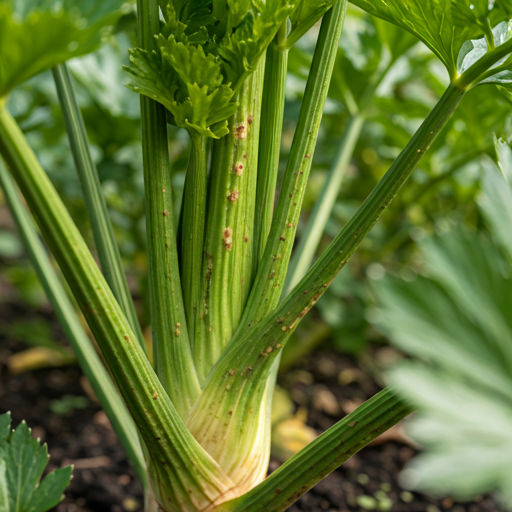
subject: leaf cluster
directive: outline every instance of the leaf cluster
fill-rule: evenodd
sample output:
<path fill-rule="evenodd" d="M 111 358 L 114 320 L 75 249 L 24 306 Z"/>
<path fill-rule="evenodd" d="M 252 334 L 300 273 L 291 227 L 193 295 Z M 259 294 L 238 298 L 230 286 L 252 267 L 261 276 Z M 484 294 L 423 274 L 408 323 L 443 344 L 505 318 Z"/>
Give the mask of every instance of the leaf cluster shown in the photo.
<path fill-rule="evenodd" d="M 254 72 L 261 58 L 281 27 L 290 18 L 292 26 L 290 37 L 295 40 L 302 35 L 334 4 L 334 0 L 324 0 L 312 3 L 305 0 L 224 0 L 220 1 L 196 0 L 189 2 L 182 0 L 163 1 L 159 3 L 164 17 L 160 34 L 156 36 L 155 50 L 151 51 L 139 48 L 131 51 L 131 65 L 125 68 L 131 79 L 127 85 L 131 90 L 149 97 L 165 106 L 168 111 L 171 124 L 187 129 L 192 137 L 202 136 L 219 139 L 228 133 L 227 121 L 237 108 L 236 100 L 237 94 L 247 77 Z"/>

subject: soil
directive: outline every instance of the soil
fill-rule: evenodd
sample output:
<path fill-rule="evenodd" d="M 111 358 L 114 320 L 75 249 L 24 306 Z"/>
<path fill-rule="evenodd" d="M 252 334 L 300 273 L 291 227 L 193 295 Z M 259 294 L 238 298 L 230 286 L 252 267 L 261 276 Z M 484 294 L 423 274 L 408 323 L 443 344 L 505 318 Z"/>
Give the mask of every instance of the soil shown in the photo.
<path fill-rule="evenodd" d="M 11 410 L 14 426 L 24 419 L 32 429 L 33 435 L 48 443 L 50 456 L 49 470 L 74 463 L 74 477 L 66 493 L 66 499 L 51 512 L 142 512 L 142 490 L 106 417 L 90 392 L 89 385 L 77 366 L 43 369 L 15 375 L 9 373 L 6 363 L 12 354 L 24 350 L 26 346 L 2 335 L 1 322 L 13 318 L 24 318 L 27 314 L 23 308 L 0 303 L 0 414 Z M 397 482 L 405 463 L 417 452 L 404 435 L 401 428 L 397 427 L 357 454 L 289 508 L 289 512 L 363 512 L 367 510 L 377 510 L 397 512 L 504 512 L 491 496 L 484 496 L 470 503 L 458 503 L 448 499 L 434 499 L 421 494 L 404 491 Z M 307 409 L 309 415 L 308 424 L 320 432 L 328 428 L 381 388 L 351 358 L 332 352 L 316 352 L 298 364 L 297 368 L 281 378 L 281 386 L 288 390 L 296 405 Z M 53 322 L 55 339 L 63 340 L 63 336 L 50 313 L 44 315 Z M 271 460 L 270 471 L 275 470 L 280 463 L 276 460 Z"/>

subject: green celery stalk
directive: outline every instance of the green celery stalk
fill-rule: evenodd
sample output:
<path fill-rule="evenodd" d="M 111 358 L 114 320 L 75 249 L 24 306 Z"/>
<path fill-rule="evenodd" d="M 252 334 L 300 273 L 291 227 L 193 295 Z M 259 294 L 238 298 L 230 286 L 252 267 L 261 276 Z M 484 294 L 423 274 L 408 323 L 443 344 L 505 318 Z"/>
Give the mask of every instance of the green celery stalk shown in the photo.
<path fill-rule="evenodd" d="M 11 213 L 39 279 L 53 308 L 66 337 L 73 349 L 82 370 L 89 381 L 102 407 L 110 421 L 137 474 L 145 487 L 147 484 L 147 471 L 135 425 L 113 382 L 81 325 L 74 308 L 57 276 L 48 256 L 39 239 L 31 218 L 22 203 L 17 192 L 13 181 L 3 163 L 0 160 L 0 184 L 3 189 Z"/>
<path fill-rule="evenodd" d="M 279 45 L 286 36 L 286 25 L 283 25 L 278 34 L 267 50 L 266 57 L 264 84 L 263 88 L 265 92 L 262 105 L 261 116 L 265 123 L 265 129 L 260 131 L 260 142 L 258 170 L 255 229 L 255 239 L 257 243 L 256 251 L 258 255 L 258 263 L 263 254 L 269 234 L 273 216 L 276 188 L 278 175 L 285 102 L 285 94 L 288 59 L 288 51 L 280 49 Z"/>
<path fill-rule="evenodd" d="M 53 69 L 53 74 L 73 156 L 83 190 L 89 217 L 100 263 L 106 280 L 129 321 L 142 347 L 146 350 L 144 339 L 140 325 L 122 265 L 121 258 L 105 200 L 103 196 L 100 182 L 96 167 L 92 158 L 87 134 L 82 115 L 75 96 L 71 77 L 67 67 L 64 62 Z"/>
<path fill-rule="evenodd" d="M 149 284 L 155 369 L 162 384 L 181 416 L 185 418 L 200 392 L 199 382 L 193 362 L 181 285 L 175 229 L 174 210 L 168 148 L 166 113 L 163 106 L 145 96 L 141 96 L 141 116 L 144 176 L 146 205 L 146 217 L 149 265 Z M 159 30 L 159 10 L 157 0 L 138 0 L 139 42 L 141 47 L 150 50 L 155 47 L 154 36 Z"/>
<path fill-rule="evenodd" d="M 193 347 L 197 312 L 201 293 L 201 273 L 203 261 L 207 200 L 208 170 L 208 149 L 209 143 L 206 137 L 195 136 L 193 140 L 185 184 L 182 214 L 180 218 L 181 238 L 181 271 L 185 308 L 190 341 Z"/>
<path fill-rule="evenodd" d="M 260 124 L 264 61 L 262 57 L 257 69 L 245 82 L 238 94 L 239 107 L 229 121 L 230 133 L 222 138 L 213 142 L 208 212 L 202 276 L 202 291 L 199 303 L 194 342 L 194 359 L 201 382 L 220 356 L 239 324 L 253 281 L 255 239 L 254 228 Z"/>
<path fill-rule="evenodd" d="M 355 146 L 359 138 L 364 122 L 364 116 L 356 114 L 349 121 L 337 154 L 322 191 L 309 218 L 304 232 L 289 265 L 283 293 L 286 296 L 300 280 L 309 269 L 339 193 L 344 176 L 353 154 Z"/>
<path fill-rule="evenodd" d="M 275 308 L 281 295 L 301 209 L 324 108 L 336 58 L 339 42 L 345 19 L 347 4 L 346 0 L 340 0 L 324 16 L 300 113 L 288 163 L 265 249 L 239 329 L 244 330 L 250 325 L 259 323 L 267 314 Z"/>
<path fill-rule="evenodd" d="M 352 413 L 341 420 L 281 466 L 256 487 L 241 497 L 222 505 L 217 511 L 222 512 L 283 512 L 321 480 L 381 434 L 412 412 L 411 408 L 399 400 L 389 389 L 385 389 L 367 401 Z"/>

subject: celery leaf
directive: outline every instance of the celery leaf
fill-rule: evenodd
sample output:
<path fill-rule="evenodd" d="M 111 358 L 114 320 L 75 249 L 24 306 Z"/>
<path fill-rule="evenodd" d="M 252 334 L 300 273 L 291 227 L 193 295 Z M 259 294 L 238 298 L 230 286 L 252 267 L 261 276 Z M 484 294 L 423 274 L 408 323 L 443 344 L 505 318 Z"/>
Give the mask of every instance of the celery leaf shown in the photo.
<path fill-rule="evenodd" d="M 70 482 L 72 470 L 71 466 L 53 471 L 40 482 L 43 472 L 47 465 L 49 458 L 46 445 L 40 445 L 40 441 L 32 438 L 31 432 L 24 421 L 14 431 L 10 432 L 10 414 L 0 415 L 0 509 L 4 512 L 46 512 L 62 500 L 62 494 Z"/>

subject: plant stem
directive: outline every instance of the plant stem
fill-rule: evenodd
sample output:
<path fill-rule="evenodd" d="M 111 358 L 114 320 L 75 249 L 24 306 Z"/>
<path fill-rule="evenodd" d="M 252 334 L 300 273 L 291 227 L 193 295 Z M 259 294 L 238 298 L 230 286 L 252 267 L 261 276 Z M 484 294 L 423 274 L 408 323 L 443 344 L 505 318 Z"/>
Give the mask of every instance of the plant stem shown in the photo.
<path fill-rule="evenodd" d="M 268 376 L 274 361 L 301 320 L 318 300 L 376 222 L 437 136 L 463 97 L 464 92 L 451 85 L 401 154 L 367 199 L 311 269 L 277 309 L 252 328 L 239 330 L 208 377 L 208 381 L 192 413 L 196 410 L 212 408 L 217 411 L 236 402 L 237 407 L 233 415 L 239 421 L 250 410 L 256 409 L 261 400 L 261 381 Z M 227 378 L 230 385 L 226 386 Z"/>
<path fill-rule="evenodd" d="M 367 401 L 357 409 L 328 430 L 280 467 L 255 488 L 243 496 L 220 507 L 218 512 L 258 512 L 262 510 L 266 512 L 283 512 L 321 480 L 382 433 L 411 413 L 412 409 L 396 398 L 388 388 Z"/>
<path fill-rule="evenodd" d="M 203 261 L 207 200 L 208 142 L 207 137 L 193 137 L 191 152 L 185 184 L 181 221 L 181 266 L 184 300 L 190 342 L 193 347 L 196 317 L 201 291 L 201 274 Z"/>
<path fill-rule="evenodd" d="M 105 278 L 137 336 L 142 348 L 146 350 L 144 339 L 125 275 L 123 269 L 118 247 L 115 238 L 106 203 L 103 195 L 99 178 L 90 150 L 88 138 L 81 112 L 74 93 L 71 77 L 67 67 L 64 62 L 53 69 L 53 74 L 73 156 L 83 191 L 99 259 Z"/>
<path fill-rule="evenodd" d="M 221 496 L 229 495 L 230 482 L 220 470 L 218 465 L 201 447 L 191 435 L 155 373 L 81 235 L 46 174 L 41 167 L 16 122 L 0 101 L 0 152 L 16 180 L 39 225 L 45 239 L 56 259 L 100 347 L 109 368 L 147 448 L 146 452 L 150 477 L 161 500 L 170 498 L 179 502 L 185 512 L 195 511 L 200 507 L 205 508 Z"/>
<path fill-rule="evenodd" d="M 141 110 L 142 138 L 149 268 L 149 284 L 155 369 L 160 380 L 182 417 L 186 417 L 190 408 L 200 393 L 199 383 L 193 363 L 181 286 L 175 231 L 174 210 L 172 195 L 172 185 L 169 161 L 166 114 L 163 106 L 145 96 L 141 96 Z M 157 0 L 137 0 L 138 14 L 139 47 L 151 51 L 154 47 L 154 35 L 159 32 L 159 10 Z"/>
<path fill-rule="evenodd" d="M 194 361 L 202 382 L 237 329 L 253 281 L 254 255 L 255 242 L 254 237 L 255 211 L 263 74 L 265 62 L 263 57 L 257 70 L 246 80 L 238 95 L 239 108 L 229 121 L 230 133 L 219 140 L 215 140 L 213 144 L 207 225 L 202 277 L 202 292 L 199 303 L 194 342 Z"/>
<path fill-rule="evenodd" d="M 49 259 L 38 237 L 31 218 L 19 197 L 12 179 L 0 160 L 0 184 L 3 188 L 8 206 L 39 279 L 54 310 L 57 318 L 74 352 L 82 370 L 89 381 L 103 409 L 107 415 L 136 472 L 145 487 L 147 484 L 147 472 L 136 428 L 111 378 L 102 363 L 80 323 L 74 308 L 57 276 Z"/>
<path fill-rule="evenodd" d="M 310 267 L 337 198 L 348 166 L 363 127 L 364 119 L 363 115 L 356 115 L 349 120 L 344 136 L 323 189 L 308 220 L 306 228 L 289 266 L 283 294 L 287 295 L 300 280 Z"/>
<path fill-rule="evenodd" d="M 250 324 L 257 324 L 271 311 L 276 307 L 283 289 L 287 269 L 311 166 L 321 120 L 336 58 L 340 36 L 343 28 L 347 6 L 347 0 L 340 0 L 324 16 L 300 113 L 288 163 L 283 182 L 277 207 L 273 217 L 271 229 L 246 309 L 239 330 L 245 330 Z"/>
<path fill-rule="evenodd" d="M 278 173 L 285 101 L 285 94 L 288 59 L 288 51 L 279 49 L 279 43 L 286 35 L 286 23 L 281 28 L 274 41 L 267 50 L 264 85 L 263 89 L 265 93 L 262 105 L 262 118 L 264 126 L 260 133 L 260 145 L 258 171 L 255 229 L 256 249 L 258 260 L 262 257 L 270 230 L 273 214 Z"/>
<path fill-rule="evenodd" d="M 488 70 L 503 58 L 512 53 L 512 38 L 504 43 L 488 52 L 478 60 L 467 70 L 463 74 L 453 81 L 454 86 L 462 90 L 468 90 L 477 85 L 483 78 Z"/>

